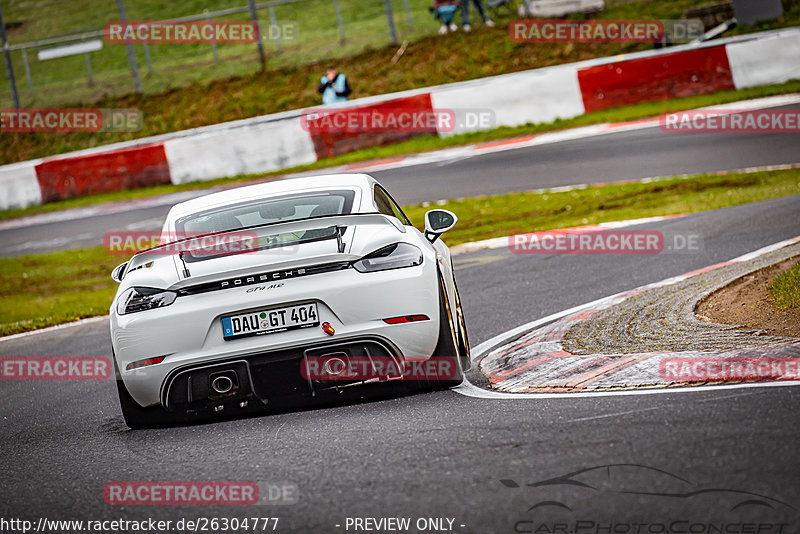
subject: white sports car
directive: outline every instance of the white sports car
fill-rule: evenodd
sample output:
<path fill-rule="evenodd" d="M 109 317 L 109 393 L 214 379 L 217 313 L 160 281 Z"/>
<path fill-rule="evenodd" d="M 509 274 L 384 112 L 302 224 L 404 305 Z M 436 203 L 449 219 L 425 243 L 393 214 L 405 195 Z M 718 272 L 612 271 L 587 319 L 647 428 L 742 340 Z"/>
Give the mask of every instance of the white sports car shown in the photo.
<path fill-rule="evenodd" d="M 414 227 L 388 193 L 375 179 L 362 173 L 283 180 L 219 192 L 175 205 L 166 217 L 159 247 L 141 252 L 115 269 L 111 277 L 120 284 L 110 310 L 110 326 L 120 403 L 127 425 L 136 428 L 210 416 L 223 416 L 325 398 L 357 386 L 400 380 L 412 387 L 450 387 L 461 382 L 463 370 L 469 366 L 469 344 L 448 247 L 438 237 L 456 224 L 457 216 L 443 209 L 426 212 L 424 233 Z"/>

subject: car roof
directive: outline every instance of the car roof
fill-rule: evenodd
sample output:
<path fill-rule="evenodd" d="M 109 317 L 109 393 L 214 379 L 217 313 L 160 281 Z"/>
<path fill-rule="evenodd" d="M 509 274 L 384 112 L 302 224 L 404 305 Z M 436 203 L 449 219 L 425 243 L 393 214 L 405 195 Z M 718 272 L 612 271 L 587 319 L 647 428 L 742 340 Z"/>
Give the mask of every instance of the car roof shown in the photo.
<path fill-rule="evenodd" d="M 344 187 L 349 188 L 358 188 L 369 195 L 376 180 L 367 174 L 331 174 L 278 180 L 248 186 L 244 186 L 209 194 L 174 205 L 170 211 L 168 219 L 173 219 L 208 209 L 238 203 L 245 200 L 270 197 L 305 190 L 330 190 Z"/>

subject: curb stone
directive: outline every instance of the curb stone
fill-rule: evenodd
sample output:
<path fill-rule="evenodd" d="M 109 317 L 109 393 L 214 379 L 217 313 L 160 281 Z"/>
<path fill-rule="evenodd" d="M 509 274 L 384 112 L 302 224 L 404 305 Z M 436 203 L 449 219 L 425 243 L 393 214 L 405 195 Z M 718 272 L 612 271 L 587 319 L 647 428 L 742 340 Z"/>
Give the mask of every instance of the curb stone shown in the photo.
<path fill-rule="evenodd" d="M 757 368 L 754 375 L 745 368 L 743 376 L 731 376 L 717 381 L 699 380 L 681 373 L 670 375 L 668 364 L 730 360 L 754 364 L 765 359 L 778 362 L 786 358 L 800 358 L 800 339 L 775 336 L 754 336 L 752 331 L 735 331 L 731 326 L 703 322 L 693 316 L 694 307 L 704 295 L 740 276 L 798 254 L 800 236 L 783 243 L 782 247 L 754 257 L 750 255 L 704 268 L 676 277 L 630 290 L 595 302 L 577 312 L 523 334 L 511 342 L 491 350 L 478 363 L 479 370 L 485 375 L 493 389 L 512 393 L 533 392 L 564 392 L 624 388 L 667 387 L 762 380 L 797 380 L 800 376 L 800 368 L 783 366 L 777 373 L 767 370 L 768 376 L 760 376 Z M 604 319 L 616 311 L 619 318 L 626 315 L 618 311 L 634 308 L 637 301 L 652 302 L 650 296 L 674 293 L 684 283 L 690 288 L 704 287 L 701 295 L 695 292 L 691 300 L 682 302 L 682 315 L 692 314 L 691 319 L 709 330 L 694 345 L 683 343 L 677 351 L 667 343 L 671 338 L 652 338 L 643 333 L 646 342 L 635 344 L 636 339 L 624 340 L 625 351 L 620 351 L 608 337 L 593 339 L 600 351 L 585 350 L 585 354 L 575 354 L 565 349 L 565 339 L 574 328 L 578 331 L 586 324 Z M 672 334 L 681 331 L 682 324 L 670 324 Z M 728 333 L 727 344 L 715 339 L 722 333 Z M 651 315 L 641 314 L 645 324 L 653 319 Z M 702 340 L 715 342 L 713 347 L 703 346 Z M 601 331 L 595 323 L 590 332 Z M 621 318 L 617 323 L 625 324 Z"/>

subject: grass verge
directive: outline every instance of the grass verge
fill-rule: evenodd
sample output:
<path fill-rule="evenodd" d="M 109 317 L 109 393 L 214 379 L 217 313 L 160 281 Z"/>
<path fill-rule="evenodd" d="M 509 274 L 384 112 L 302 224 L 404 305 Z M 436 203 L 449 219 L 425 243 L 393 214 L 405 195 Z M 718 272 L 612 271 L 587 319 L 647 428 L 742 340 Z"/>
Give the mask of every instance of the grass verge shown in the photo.
<path fill-rule="evenodd" d="M 800 308 L 800 262 L 794 266 L 794 267 L 778 276 L 769 287 L 770 295 L 779 309 L 784 310 L 789 309 Z"/>
<path fill-rule="evenodd" d="M 0 335 L 7 335 L 36 329 L 107 313 L 116 288 L 109 275 L 113 268 L 124 260 L 120 257 L 107 254 L 102 247 L 95 247 L 12 258 L 0 258 Z"/>
<path fill-rule="evenodd" d="M 459 217 L 459 224 L 445 236 L 449 245 L 504 235 L 651 216 L 701 211 L 800 194 L 800 168 L 785 171 L 714 175 L 703 175 L 644 183 L 612 185 L 555 193 L 518 193 L 448 201 L 439 207 L 454 211 Z M 7 335 L 106 313 L 116 288 L 108 275 L 122 257 L 108 254 L 100 247 L 0 259 L 0 335 Z M 404 208 L 411 220 L 421 229 L 426 205 L 411 205 Z M 798 273 L 795 269 L 794 296 L 798 296 L 797 287 Z"/>
<path fill-rule="evenodd" d="M 789 170 L 717 175 L 711 174 L 641 183 L 611 185 L 554 193 L 520 193 L 453 200 L 435 206 L 452 211 L 460 217 L 457 226 L 445 236 L 449 246 L 462 243 L 520 233 L 647 217 L 698 212 L 800 194 L 800 169 Z M 431 207 L 420 205 L 414 205 L 403 208 L 410 219 L 421 228 L 424 214 Z"/>
<path fill-rule="evenodd" d="M 238 182 L 251 181 L 297 172 L 319 169 L 345 164 L 391 157 L 446 148 L 455 146 L 523 136 L 609 122 L 621 122 L 653 117 L 666 113 L 763 97 L 800 92 L 800 79 L 785 83 L 663 101 L 641 103 L 636 105 L 606 110 L 544 124 L 527 124 L 516 127 L 502 127 L 490 130 L 457 135 L 445 138 L 434 135 L 419 137 L 397 144 L 374 147 L 318 161 L 312 164 L 256 175 L 245 175 L 208 181 L 194 182 L 177 185 L 163 185 L 75 198 L 26 208 L 0 211 L 0 220 L 96 204 L 101 202 L 125 200 L 188 190 L 199 189 Z"/>

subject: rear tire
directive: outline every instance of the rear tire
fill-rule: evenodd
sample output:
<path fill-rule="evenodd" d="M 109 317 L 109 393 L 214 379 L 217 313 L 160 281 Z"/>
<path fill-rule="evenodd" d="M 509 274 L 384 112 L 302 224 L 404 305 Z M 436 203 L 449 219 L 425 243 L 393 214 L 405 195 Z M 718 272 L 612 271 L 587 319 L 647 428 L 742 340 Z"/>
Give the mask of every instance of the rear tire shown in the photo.
<path fill-rule="evenodd" d="M 444 282 L 440 273 L 439 278 L 439 306 L 440 310 L 439 317 L 439 335 L 437 345 L 431 358 L 450 362 L 454 371 L 448 374 L 446 378 L 429 377 L 428 382 L 431 389 L 448 389 L 460 385 L 463 380 L 462 360 L 463 356 L 460 352 L 460 345 L 457 334 L 453 326 L 453 316 L 444 287 Z"/>
<path fill-rule="evenodd" d="M 137 403 L 131 396 L 122 380 L 118 365 L 115 356 L 112 354 L 120 406 L 125 423 L 130 428 L 134 430 L 162 426 L 170 422 L 166 412 L 159 407 L 144 408 Z"/>
<path fill-rule="evenodd" d="M 457 285 L 454 277 L 453 281 L 455 293 L 456 310 L 456 315 L 458 330 L 458 350 L 460 355 L 462 372 L 471 369 L 471 360 L 469 344 L 466 326 Z"/>

